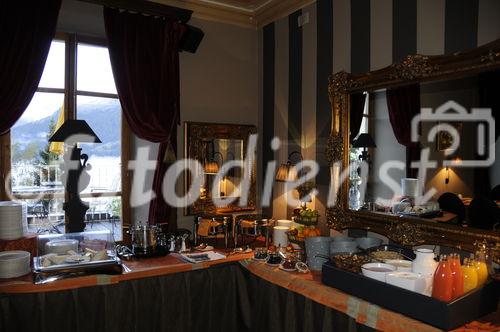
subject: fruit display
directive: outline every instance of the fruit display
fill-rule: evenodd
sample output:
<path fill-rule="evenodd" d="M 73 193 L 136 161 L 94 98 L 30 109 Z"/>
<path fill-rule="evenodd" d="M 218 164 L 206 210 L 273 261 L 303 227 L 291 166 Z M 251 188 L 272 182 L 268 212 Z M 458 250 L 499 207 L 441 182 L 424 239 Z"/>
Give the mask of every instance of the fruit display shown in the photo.
<path fill-rule="evenodd" d="M 314 226 L 309 226 L 301 225 L 297 227 L 294 226 L 293 225 L 287 233 L 290 242 L 302 244 L 303 243 L 305 238 L 310 237 L 321 236 L 321 231 L 317 228 Z"/>
<path fill-rule="evenodd" d="M 310 208 L 302 208 L 300 209 L 296 209 L 294 210 L 295 218 L 295 222 L 305 225 L 313 225 L 317 224 L 319 215 L 319 212 Z"/>

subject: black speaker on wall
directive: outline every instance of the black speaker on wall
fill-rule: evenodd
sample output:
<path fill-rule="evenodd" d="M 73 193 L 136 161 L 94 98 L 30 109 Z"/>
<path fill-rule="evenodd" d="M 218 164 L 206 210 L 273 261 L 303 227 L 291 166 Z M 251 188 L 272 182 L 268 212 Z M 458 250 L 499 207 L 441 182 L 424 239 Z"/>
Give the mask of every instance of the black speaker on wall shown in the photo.
<path fill-rule="evenodd" d="M 195 53 L 201 42 L 204 36 L 204 32 L 200 29 L 196 27 L 190 25 L 186 25 L 187 29 L 187 30 L 181 41 L 180 46 L 181 51 L 186 51 L 191 53 Z"/>

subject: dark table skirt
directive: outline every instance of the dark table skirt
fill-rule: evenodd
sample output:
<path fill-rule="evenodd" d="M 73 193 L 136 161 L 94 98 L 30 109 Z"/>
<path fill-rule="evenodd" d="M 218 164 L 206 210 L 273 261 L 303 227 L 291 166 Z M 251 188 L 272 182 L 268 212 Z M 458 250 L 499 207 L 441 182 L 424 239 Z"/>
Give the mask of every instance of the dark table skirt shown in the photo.
<path fill-rule="evenodd" d="M 372 331 L 368 327 L 356 323 L 354 319 L 345 314 L 326 307 L 300 295 L 275 285 L 256 276 L 235 262 L 204 269 L 169 275 L 122 282 L 112 285 L 89 287 L 71 290 L 41 293 L 19 294 L 0 294 L 0 331 L 76 331 L 138 331 L 274 331 Z"/>

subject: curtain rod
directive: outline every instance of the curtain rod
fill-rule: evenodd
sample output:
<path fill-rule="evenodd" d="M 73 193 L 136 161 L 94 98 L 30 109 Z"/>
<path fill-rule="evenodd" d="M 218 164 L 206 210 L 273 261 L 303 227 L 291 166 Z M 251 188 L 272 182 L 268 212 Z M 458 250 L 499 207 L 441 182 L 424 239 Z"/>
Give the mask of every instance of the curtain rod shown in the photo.
<path fill-rule="evenodd" d="M 189 10 L 161 4 L 149 1 L 139 0 L 77 0 L 79 1 L 115 8 L 124 9 L 122 10 L 132 11 L 155 16 L 163 16 L 173 20 L 177 20 L 183 23 L 187 23 L 190 19 L 193 12 Z"/>

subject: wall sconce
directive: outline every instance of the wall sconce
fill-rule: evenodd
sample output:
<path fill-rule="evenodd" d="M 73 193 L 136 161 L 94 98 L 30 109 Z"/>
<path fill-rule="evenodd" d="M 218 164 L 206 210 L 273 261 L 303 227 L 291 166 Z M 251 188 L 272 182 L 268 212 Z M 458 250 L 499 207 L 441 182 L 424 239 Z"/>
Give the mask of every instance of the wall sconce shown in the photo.
<path fill-rule="evenodd" d="M 445 184 L 449 184 L 450 179 L 449 172 L 449 167 L 446 167 L 445 169 L 446 175 L 445 180 Z"/>
<path fill-rule="evenodd" d="M 445 184 L 449 184 L 450 180 L 450 176 L 449 174 L 450 168 L 451 167 L 447 166 L 445 168 L 446 175 L 445 180 Z M 458 165 L 461 164 L 462 161 L 461 158 L 457 157 L 453 159 L 454 163 L 454 164 Z"/>
<path fill-rule="evenodd" d="M 102 143 L 96 134 L 84 120 L 66 120 L 60 128 L 49 138 L 49 142 L 62 142 L 67 144 L 64 156 L 63 174 L 62 178 L 68 200 L 62 205 L 67 217 L 66 224 L 66 230 L 68 233 L 77 232 L 83 232 L 85 228 L 85 216 L 89 206 L 81 200 L 79 193 L 85 189 L 90 184 L 90 175 L 86 172 L 88 155 L 81 153 L 82 149 L 77 146 L 78 143 Z M 75 169 L 71 164 L 77 162 L 77 166 Z"/>
<path fill-rule="evenodd" d="M 218 155 L 220 156 L 221 163 L 221 167 L 223 163 L 223 157 L 221 153 L 219 152 L 214 152 L 211 159 L 206 161 L 204 165 L 204 170 L 205 174 L 216 174 L 218 173 L 220 168 L 218 163 L 217 162 L 215 157 Z"/>
<path fill-rule="evenodd" d="M 368 152 L 368 148 L 376 148 L 376 145 L 373 139 L 370 134 L 366 133 L 362 133 L 354 140 L 352 146 L 355 148 L 363 148 L 363 150 L 360 156 L 359 155 L 359 159 L 368 162 L 370 162 L 370 157 Z"/>
<path fill-rule="evenodd" d="M 293 151 L 288 155 L 287 162 L 280 165 L 277 171 L 275 179 L 278 182 L 282 182 L 293 181 L 297 178 L 297 174 L 294 166 L 298 163 L 303 160 L 301 153 L 297 151 Z M 295 156 L 295 158 L 291 158 Z"/>

